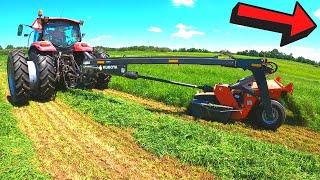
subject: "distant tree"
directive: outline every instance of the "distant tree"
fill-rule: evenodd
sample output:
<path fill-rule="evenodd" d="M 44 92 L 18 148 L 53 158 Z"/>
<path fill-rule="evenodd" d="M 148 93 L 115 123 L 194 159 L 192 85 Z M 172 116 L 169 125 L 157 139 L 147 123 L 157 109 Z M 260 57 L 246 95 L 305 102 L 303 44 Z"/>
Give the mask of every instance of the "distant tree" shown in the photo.
<path fill-rule="evenodd" d="M 186 52 L 186 48 L 181 48 L 177 51 L 182 52 Z"/>
<path fill-rule="evenodd" d="M 0 50 L 3 50 L 2 46 L 0 44 Z"/>
<path fill-rule="evenodd" d="M 125 47 L 115 48 L 105 47 L 97 46 L 94 48 L 102 49 L 106 51 L 147 51 L 164 52 L 199 52 L 210 53 L 210 51 L 206 49 L 200 49 L 192 48 L 188 49 L 184 48 L 176 49 L 172 49 L 165 47 L 147 46 L 137 46 Z"/>
<path fill-rule="evenodd" d="M 7 45 L 6 49 L 13 49 L 15 47 L 12 45 Z"/>
<path fill-rule="evenodd" d="M 221 54 L 227 55 L 232 53 L 231 52 L 227 50 L 222 50 L 218 52 Z"/>
<path fill-rule="evenodd" d="M 249 53 L 250 56 L 259 56 L 259 53 L 255 50 L 250 50 Z"/>

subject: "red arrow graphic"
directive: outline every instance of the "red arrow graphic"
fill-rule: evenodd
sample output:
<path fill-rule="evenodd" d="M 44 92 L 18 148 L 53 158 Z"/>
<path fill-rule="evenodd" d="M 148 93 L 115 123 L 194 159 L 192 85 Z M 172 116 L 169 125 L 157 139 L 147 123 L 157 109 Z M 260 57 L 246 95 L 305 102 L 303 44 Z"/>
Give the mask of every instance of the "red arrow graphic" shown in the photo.
<path fill-rule="evenodd" d="M 242 3 L 238 3 L 234 8 L 232 12 L 230 23 L 246 26 L 282 33 L 283 34 L 280 46 L 284 46 L 293 42 L 299 40 L 308 36 L 317 26 L 315 23 L 307 13 L 297 1 L 293 15 L 281 12 L 263 8 Z"/>

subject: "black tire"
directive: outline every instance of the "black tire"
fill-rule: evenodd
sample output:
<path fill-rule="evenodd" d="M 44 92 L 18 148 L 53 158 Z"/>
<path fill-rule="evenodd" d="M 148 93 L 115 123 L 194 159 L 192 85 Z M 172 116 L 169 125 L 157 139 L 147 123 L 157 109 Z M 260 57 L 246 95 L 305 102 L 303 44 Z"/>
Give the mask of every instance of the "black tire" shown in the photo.
<path fill-rule="evenodd" d="M 271 100 L 271 102 L 273 114 L 274 119 L 272 120 L 267 120 L 266 115 L 266 113 L 262 105 L 261 105 L 256 109 L 254 111 L 254 115 L 253 119 L 254 125 L 256 125 L 260 128 L 268 130 L 276 131 L 284 122 L 286 118 L 285 108 L 284 108 L 282 104 L 277 101 L 273 100 Z"/>
<path fill-rule="evenodd" d="M 202 92 L 204 93 L 198 93 L 193 97 L 193 101 L 198 100 L 204 101 L 208 103 L 215 104 L 219 104 L 218 100 L 217 100 L 215 95 L 213 94 L 215 93 L 208 93 Z M 188 106 L 186 112 L 189 115 L 193 116 L 194 114 L 192 112 L 192 101 Z"/>
<path fill-rule="evenodd" d="M 94 88 L 101 90 L 103 90 L 108 88 L 108 83 L 109 83 L 111 79 L 111 75 L 110 75 L 103 73 L 97 73 L 96 76 L 94 83 Z M 95 57 L 99 59 L 108 59 L 110 57 L 109 54 L 105 53 L 103 49 L 99 48 L 94 48 L 93 52 L 92 53 L 94 56 Z"/>
<path fill-rule="evenodd" d="M 94 48 L 93 54 L 96 58 L 105 59 L 109 58 L 109 54 L 105 53 L 104 50 L 103 50 L 99 48 Z"/>
<path fill-rule="evenodd" d="M 99 73 L 95 76 L 97 76 L 96 79 L 96 83 L 95 88 L 101 90 L 107 89 L 108 87 L 108 85 L 111 79 L 111 75 L 110 75 L 103 73 Z"/>
<path fill-rule="evenodd" d="M 38 55 L 35 63 L 37 67 L 38 75 L 38 93 L 36 97 L 37 99 L 45 101 L 51 100 L 55 95 L 56 93 L 56 85 L 57 87 L 56 80 L 56 68 L 55 61 L 51 56 L 47 55 Z"/>
<path fill-rule="evenodd" d="M 11 94 L 10 100 L 13 104 L 20 105 L 24 105 L 28 103 L 28 101 L 30 94 L 30 84 L 29 79 L 28 66 L 27 59 L 26 59 L 22 50 L 15 50 L 9 53 L 7 64 L 7 71 L 8 81 L 10 92 L 10 96 Z"/>

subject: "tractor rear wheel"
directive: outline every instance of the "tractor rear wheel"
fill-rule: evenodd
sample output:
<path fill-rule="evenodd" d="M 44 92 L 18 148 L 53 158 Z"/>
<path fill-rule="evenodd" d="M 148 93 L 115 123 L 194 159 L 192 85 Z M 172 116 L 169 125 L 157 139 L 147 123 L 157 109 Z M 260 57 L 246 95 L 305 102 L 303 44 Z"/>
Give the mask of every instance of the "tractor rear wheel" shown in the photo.
<path fill-rule="evenodd" d="M 51 99 L 55 96 L 56 90 L 56 68 L 54 59 L 51 56 L 47 55 L 38 55 L 37 58 L 36 64 L 38 72 L 38 76 L 39 88 L 38 87 L 39 92 L 37 96 L 38 99 L 41 100 L 46 101 Z"/>
<path fill-rule="evenodd" d="M 255 124 L 259 127 L 263 129 L 276 131 L 284 122 L 286 118 L 285 108 L 284 108 L 282 104 L 277 101 L 273 100 L 271 100 L 272 111 L 273 115 L 273 119 L 271 120 L 267 118 L 266 113 L 264 109 L 262 104 L 255 110 L 254 115 L 255 115 L 254 118 Z"/>
<path fill-rule="evenodd" d="M 107 89 L 111 78 L 111 75 L 110 75 L 103 73 L 98 73 L 96 76 L 96 86 L 95 88 L 100 90 Z"/>
<path fill-rule="evenodd" d="M 103 49 L 99 48 L 94 48 L 93 55 L 97 58 L 101 59 L 105 59 L 109 58 L 109 54 L 105 53 Z"/>
<path fill-rule="evenodd" d="M 11 96 L 10 99 L 13 104 L 22 105 L 26 104 L 28 101 L 30 94 L 30 86 L 29 79 L 28 66 L 27 59 L 26 59 L 22 50 L 15 50 L 9 53 L 7 64 L 7 70 L 8 82 Z"/>
<path fill-rule="evenodd" d="M 103 90 L 108 88 L 108 83 L 110 82 L 111 76 L 111 75 L 104 73 L 97 73 L 95 79 L 94 85 L 96 89 Z M 105 51 L 103 49 L 99 48 L 94 48 L 93 52 L 92 53 L 95 58 L 102 59 L 107 59 L 109 58 L 109 54 L 105 53 Z"/>

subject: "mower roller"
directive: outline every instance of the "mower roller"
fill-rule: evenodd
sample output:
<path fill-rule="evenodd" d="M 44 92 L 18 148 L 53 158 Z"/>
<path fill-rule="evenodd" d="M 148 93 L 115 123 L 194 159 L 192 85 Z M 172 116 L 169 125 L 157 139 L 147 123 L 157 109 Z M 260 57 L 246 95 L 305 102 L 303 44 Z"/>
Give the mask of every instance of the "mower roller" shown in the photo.
<path fill-rule="evenodd" d="M 43 101 L 48 101 L 53 99 L 57 90 L 61 89 L 76 88 L 96 88 L 103 89 L 107 87 L 112 75 L 120 76 L 132 79 L 143 79 L 178 85 L 202 90 L 202 92 L 195 95 L 187 111 L 196 118 L 226 122 L 231 120 L 236 121 L 243 121 L 252 115 L 255 124 L 262 128 L 270 130 L 276 130 L 284 122 L 286 115 L 284 106 L 280 102 L 281 96 L 293 93 L 293 83 L 285 86 L 281 83 L 281 77 L 269 81 L 265 77 L 276 72 L 278 68 L 276 64 L 263 59 L 228 59 L 224 60 L 211 57 L 149 57 L 111 58 L 105 53 L 89 46 L 88 44 L 81 42 L 84 35 L 80 33 L 80 26 L 83 25 L 83 21 L 76 21 L 71 19 L 42 17 L 42 11 L 39 11 L 39 16 L 32 25 L 19 25 L 18 32 L 18 36 L 22 36 L 23 26 L 32 27 L 32 33 L 23 35 L 30 38 L 33 32 L 33 42 L 30 47 L 26 56 L 22 50 L 15 50 L 10 53 L 8 59 L 8 81 L 11 97 L 11 103 L 18 105 L 25 105 L 31 99 Z M 196 85 L 172 81 L 144 75 L 134 72 L 127 71 L 127 67 L 132 64 L 186 64 L 197 65 L 218 66 L 248 70 L 252 71 L 252 76 L 241 79 L 234 84 Z"/>

